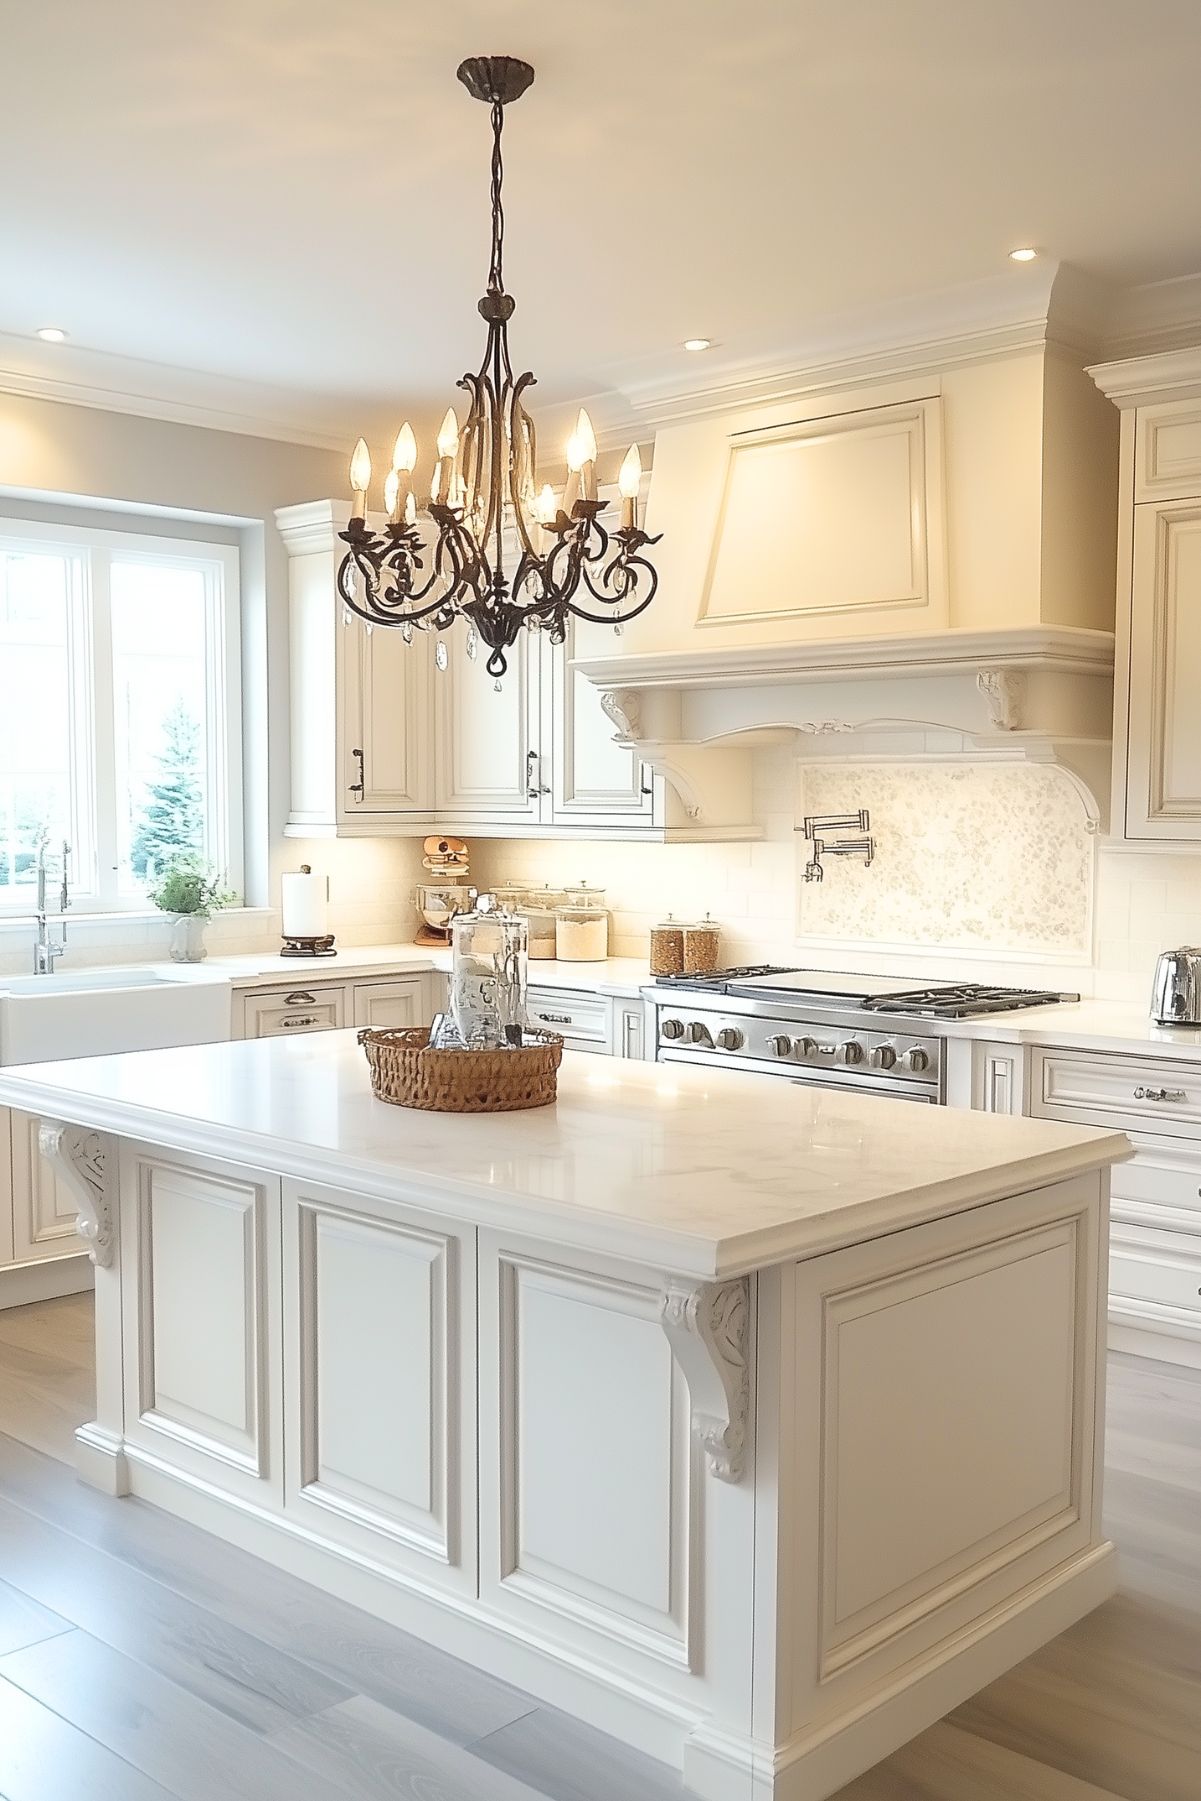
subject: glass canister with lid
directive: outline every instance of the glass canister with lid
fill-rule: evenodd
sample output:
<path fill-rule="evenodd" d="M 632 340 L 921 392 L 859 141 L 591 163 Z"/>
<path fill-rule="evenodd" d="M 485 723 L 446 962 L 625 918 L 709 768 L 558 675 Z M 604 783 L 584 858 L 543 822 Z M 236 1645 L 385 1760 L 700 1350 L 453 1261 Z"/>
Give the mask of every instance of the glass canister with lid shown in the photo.
<path fill-rule="evenodd" d="M 563 890 L 546 886 L 539 888 L 528 888 L 523 891 L 518 908 L 527 921 L 529 933 L 529 957 L 533 960 L 550 960 L 556 957 L 556 918 L 558 909 L 565 904 L 567 897 Z"/>
<path fill-rule="evenodd" d="M 556 955 L 559 960 L 588 962 L 605 960 L 608 955 L 608 930 L 609 918 L 605 903 L 605 890 L 582 883 L 567 890 L 562 904 L 556 911 Z"/>
<path fill-rule="evenodd" d="M 720 968 L 720 927 L 707 912 L 701 922 L 687 924 L 683 929 L 683 966 L 686 974 L 712 974 Z"/>
<path fill-rule="evenodd" d="M 458 914 L 451 922 L 452 960 L 450 1011 L 461 1044 L 468 1049 L 494 1049 L 521 1043 L 522 1029 L 527 1024 L 527 926 L 524 917 L 498 907 L 493 895 L 481 894 L 473 911 Z"/>
<path fill-rule="evenodd" d="M 666 919 L 650 929 L 649 969 L 652 976 L 678 975 L 684 973 L 685 935 L 686 927 L 684 922 L 675 920 L 670 913 Z"/>

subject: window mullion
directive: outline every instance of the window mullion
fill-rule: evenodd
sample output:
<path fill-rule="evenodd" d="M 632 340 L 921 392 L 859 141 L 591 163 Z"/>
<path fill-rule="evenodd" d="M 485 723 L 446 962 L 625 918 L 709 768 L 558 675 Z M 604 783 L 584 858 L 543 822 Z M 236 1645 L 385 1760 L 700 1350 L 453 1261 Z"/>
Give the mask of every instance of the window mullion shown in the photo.
<path fill-rule="evenodd" d="M 115 711 L 113 673 L 110 556 L 109 550 L 94 548 L 90 554 L 92 601 L 91 667 L 90 671 L 93 700 L 92 760 L 94 789 L 95 848 L 98 897 L 103 904 L 112 905 L 118 894 L 118 846 L 117 809 L 121 801 L 116 788 Z"/>

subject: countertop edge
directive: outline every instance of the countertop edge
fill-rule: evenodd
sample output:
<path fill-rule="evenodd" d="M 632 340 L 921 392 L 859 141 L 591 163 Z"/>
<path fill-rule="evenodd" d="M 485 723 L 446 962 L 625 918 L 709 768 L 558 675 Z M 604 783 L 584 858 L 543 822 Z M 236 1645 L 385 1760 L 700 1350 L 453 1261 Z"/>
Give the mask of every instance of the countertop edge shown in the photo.
<path fill-rule="evenodd" d="M 1103 1168 L 1134 1154 L 1125 1133 L 1080 1126 L 1078 1142 L 923 1187 L 745 1234 L 703 1235 L 663 1227 L 639 1225 L 461 1177 L 444 1181 L 430 1172 L 295 1144 L 266 1134 L 197 1121 L 167 1112 L 63 1089 L 0 1069 L 0 1105 L 171 1151 L 249 1165 L 284 1177 L 400 1203 L 490 1229 L 499 1226 L 567 1248 L 661 1269 L 665 1274 L 707 1282 L 726 1280 L 781 1263 L 805 1261 L 847 1246 L 975 1209 L 1006 1196 L 1043 1187 Z"/>

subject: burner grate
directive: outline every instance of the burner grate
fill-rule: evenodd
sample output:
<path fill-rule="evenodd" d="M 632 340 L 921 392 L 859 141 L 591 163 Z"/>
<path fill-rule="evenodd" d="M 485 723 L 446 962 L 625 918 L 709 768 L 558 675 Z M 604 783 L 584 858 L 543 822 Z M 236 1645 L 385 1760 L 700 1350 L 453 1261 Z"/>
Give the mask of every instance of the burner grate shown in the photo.
<path fill-rule="evenodd" d="M 968 1018 L 1080 999 L 1079 995 L 1031 989 L 1018 989 L 977 984 L 959 984 L 901 992 L 864 999 L 864 1009 L 879 1014 L 891 1014 L 948 1019 Z"/>

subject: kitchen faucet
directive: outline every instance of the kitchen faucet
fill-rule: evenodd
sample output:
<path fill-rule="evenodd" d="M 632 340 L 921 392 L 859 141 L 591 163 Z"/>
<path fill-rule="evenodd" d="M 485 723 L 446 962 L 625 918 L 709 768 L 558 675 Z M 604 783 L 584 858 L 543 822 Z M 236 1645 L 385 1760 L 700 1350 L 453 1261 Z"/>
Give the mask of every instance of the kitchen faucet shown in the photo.
<path fill-rule="evenodd" d="M 53 975 L 56 960 L 66 952 L 66 924 L 62 916 L 70 906 L 68 879 L 68 861 L 71 846 L 64 840 L 62 847 L 62 876 L 59 901 L 60 935 L 58 942 L 51 940 L 47 907 L 46 837 L 43 833 L 38 842 L 37 871 L 37 895 L 35 916 L 37 927 L 33 967 L 35 975 Z"/>

